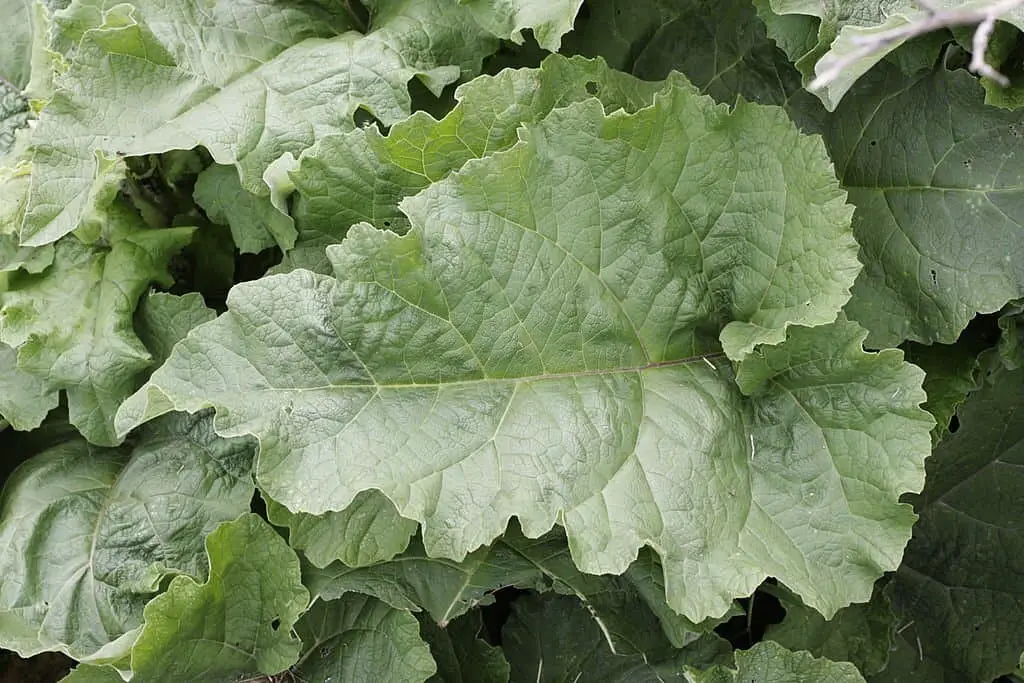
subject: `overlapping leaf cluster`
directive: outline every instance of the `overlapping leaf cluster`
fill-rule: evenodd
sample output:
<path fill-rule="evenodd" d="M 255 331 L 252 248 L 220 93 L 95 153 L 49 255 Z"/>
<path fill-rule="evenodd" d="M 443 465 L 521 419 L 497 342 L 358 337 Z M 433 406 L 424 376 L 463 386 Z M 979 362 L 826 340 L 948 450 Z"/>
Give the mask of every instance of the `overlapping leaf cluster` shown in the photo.
<path fill-rule="evenodd" d="M 804 87 L 857 40 L 950 7 L 844 2 L 830 4 L 760 0 L 441 0 L 135 2 L 7 0 L 0 7 L 15 24 L 0 53 L 0 437 L 6 475 L 0 510 L 0 645 L 25 657 L 56 650 L 79 662 L 65 681 L 526 681 L 988 681 L 1016 670 L 1024 650 L 1019 409 L 1024 401 L 1019 332 L 1024 285 L 1024 160 L 1017 152 L 1024 125 L 1015 94 L 966 71 L 964 33 L 939 31 L 864 59 L 824 92 Z M 1008 8 L 989 57 L 1017 84 L 1022 68 L 1019 9 Z M 781 607 L 769 626 L 756 605 Z"/>

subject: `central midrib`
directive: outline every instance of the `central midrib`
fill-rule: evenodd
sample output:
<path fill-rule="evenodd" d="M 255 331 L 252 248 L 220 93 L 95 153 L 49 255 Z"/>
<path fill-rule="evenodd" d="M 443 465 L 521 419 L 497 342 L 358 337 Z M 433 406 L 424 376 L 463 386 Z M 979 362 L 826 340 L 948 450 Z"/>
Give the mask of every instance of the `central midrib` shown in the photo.
<path fill-rule="evenodd" d="M 459 380 L 415 383 L 380 383 L 369 381 L 362 383 L 329 384 L 305 387 L 265 387 L 266 391 L 307 391 L 341 389 L 374 389 L 379 390 L 395 388 L 426 388 L 495 383 L 521 383 L 585 377 L 631 374 L 703 362 L 716 371 L 720 368 L 711 362 L 726 357 L 722 351 L 677 359 L 627 367 L 560 372 L 506 377 L 483 377 Z"/>

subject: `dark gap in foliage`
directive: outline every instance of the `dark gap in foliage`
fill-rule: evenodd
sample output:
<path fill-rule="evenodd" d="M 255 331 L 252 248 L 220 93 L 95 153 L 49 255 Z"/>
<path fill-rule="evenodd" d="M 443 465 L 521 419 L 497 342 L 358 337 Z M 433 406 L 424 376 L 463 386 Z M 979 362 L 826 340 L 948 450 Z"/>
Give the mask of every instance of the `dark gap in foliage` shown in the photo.
<path fill-rule="evenodd" d="M 434 95 L 423 83 L 420 79 L 414 78 L 408 82 L 408 90 L 412 105 L 412 112 L 424 111 L 438 121 L 455 107 L 455 92 L 459 83 L 452 84 L 444 88 L 440 96 Z M 382 124 L 378 123 L 379 128 L 383 128 Z"/>
<path fill-rule="evenodd" d="M 716 633 L 730 642 L 733 647 L 739 649 L 746 649 L 761 641 L 768 626 L 781 622 L 785 616 L 785 610 L 777 598 L 769 593 L 758 590 L 748 598 L 740 598 L 738 601 L 745 613 L 738 615 L 715 628 Z M 777 580 L 769 578 L 765 583 L 776 586 Z"/>
<path fill-rule="evenodd" d="M 121 186 L 121 196 L 132 204 L 149 227 L 156 229 L 172 226 L 193 225 L 201 218 L 206 218 L 193 201 L 193 193 L 199 173 L 214 163 L 212 157 L 204 147 L 193 150 L 176 150 L 164 153 L 125 158 L 128 174 Z"/>
<path fill-rule="evenodd" d="M 0 650 L 0 683 L 52 683 L 60 680 L 69 673 L 74 664 L 72 660 L 61 653 L 51 652 L 42 653 L 24 660 L 12 651 Z"/>
<path fill-rule="evenodd" d="M 256 280 L 264 276 L 269 269 L 280 263 L 283 257 L 283 252 L 277 247 L 272 247 L 256 254 L 242 254 L 235 252 L 235 283 Z"/>
<path fill-rule="evenodd" d="M 1007 57 L 999 67 L 1004 74 L 1011 77 L 1024 72 L 1024 32 L 1020 32 L 1017 36 L 1014 46 L 1010 51 Z"/>
<path fill-rule="evenodd" d="M 0 482 L 5 481 L 18 465 L 34 455 L 56 446 L 70 439 L 79 438 L 79 432 L 69 423 L 66 393 L 61 391 L 58 407 L 51 411 L 39 428 L 31 431 L 18 431 L 10 427 L 0 433 Z"/>
<path fill-rule="evenodd" d="M 524 40 L 522 44 L 517 44 L 507 40 L 501 42 L 501 46 L 497 52 L 484 60 L 482 73 L 494 75 L 507 68 L 517 69 L 522 68 L 535 68 L 551 53 L 539 46 L 531 29 L 523 31 Z"/>
<path fill-rule="evenodd" d="M 371 126 L 377 127 L 382 133 L 386 133 L 387 127 L 371 112 L 364 107 L 360 106 L 353 115 L 353 121 L 356 126 L 362 128 L 367 128 Z"/>
<path fill-rule="evenodd" d="M 948 430 L 950 434 L 956 433 L 960 427 L 960 422 L 958 416 L 954 414 L 949 423 Z"/>
<path fill-rule="evenodd" d="M 267 518 L 267 505 L 260 492 L 259 489 L 255 489 L 250 504 L 250 511 L 266 520 Z"/>
<path fill-rule="evenodd" d="M 362 3 L 357 0 L 342 0 L 341 6 L 346 15 L 350 18 L 356 30 L 365 34 L 371 29 L 372 21 L 372 16 L 370 12 Z"/>
<path fill-rule="evenodd" d="M 485 641 L 494 646 L 502 646 L 502 630 L 511 615 L 511 607 L 513 602 L 520 597 L 531 592 L 513 587 L 506 587 L 492 593 L 495 602 L 481 608 L 484 629 L 481 636 Z"/>
<path fill-rule="evenodd" d="M 588 0 L 588 2 L 584 2 L 580 8 L 578 12 L 574 23 L 577 24 L 588 21 L 591 16 L 590 1 L 593 0 Z"/>

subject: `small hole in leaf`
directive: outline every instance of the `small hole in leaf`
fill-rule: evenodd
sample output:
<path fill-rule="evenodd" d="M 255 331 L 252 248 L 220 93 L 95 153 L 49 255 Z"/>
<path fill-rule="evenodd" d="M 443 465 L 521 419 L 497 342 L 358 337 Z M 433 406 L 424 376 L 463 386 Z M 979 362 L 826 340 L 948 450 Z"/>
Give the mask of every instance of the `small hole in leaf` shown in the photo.
<path fill-rule="evenodd" d="M 591 95 L 596 95 L 599 91 L 599 87 L 597 82 L 593 81 L 588 81 L 585 85 L 586 91 Z"/>
<path fill-rule="evenodd" d="M 271 624 L 271 628 L 275 631 L 279 629 L 281 622 L 280 618 L 276 618 L 272 620 Z"/>
<path fill-rule="evenodd" d="M 962 162 L 962 163 L 965 168 L 970 169 L 972 166 L 973 160 L 971 159 L 967 159 Z"/>
<path fill-rule="evenodd" d="M 870 146 L 875 147 L 873 146 L 877 146 L 877 140 L 873 140 L 871 141 L 870 142 Z"/>
<path fill-rule="evenodd" d="M 933 285 L 937 285 L 937 274 L 935 270 L 929 270 L 931 279 Z"/>
<path fill-rule="evenodd" d="M 332 648 L 330 647 L 325 646 L 320 649 L 320 655 L 323 659 L 324 658 L 328 657 L 332 652 Z"/>
<path fill-rule="evenodd" d="M 386 228 L 390 228 L 391 224 L 391 221 L 387 220 L 386 219 L 383 223 L 383 224 Z"/>
<path fill-rule="evenodd" d="M 960 426 L 960 422 L 958 416 L 954 415 L 951 419 L 949 423 L 948 430 L 951 434 L 955 433 L 959 430 Z"/>

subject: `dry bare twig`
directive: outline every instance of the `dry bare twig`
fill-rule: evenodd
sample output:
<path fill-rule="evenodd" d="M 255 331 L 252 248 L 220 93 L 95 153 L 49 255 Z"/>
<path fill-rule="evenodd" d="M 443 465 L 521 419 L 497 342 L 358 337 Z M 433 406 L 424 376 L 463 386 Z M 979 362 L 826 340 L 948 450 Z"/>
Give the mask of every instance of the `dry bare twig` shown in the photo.
<path fill-rule="evenodd" d="M 857 47 L 849 53 L 832 61 L 814 80 L 809 87 L 814 90 L 826 87 L 835 81 L 841 73 L 861 59 L 885 51 L 902 42 L 940 29 L 977 24 L 972 45 L 972 59 L 969 65 L 971 71 L 991 79 L 1006 87 L 1010 81 L 985 60 L 985 56 L 995 23 L 1001 16 L 1024 5 L 1024 0 L 1000 0 L 984 6 L 965 9 L 961 8 L 945 9 L 938 8 L 931 0 L 917 0 L 917 4 L 926 12 L 921 19 L 893 29 L 872 34 L 858 35 L 851 38 L 851 43 Z"/>

